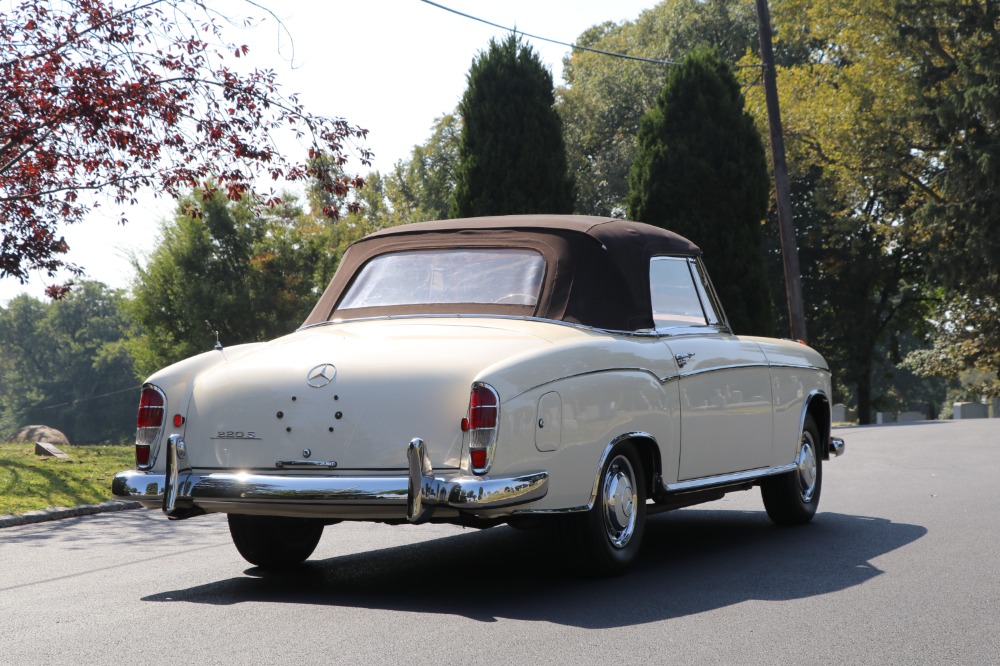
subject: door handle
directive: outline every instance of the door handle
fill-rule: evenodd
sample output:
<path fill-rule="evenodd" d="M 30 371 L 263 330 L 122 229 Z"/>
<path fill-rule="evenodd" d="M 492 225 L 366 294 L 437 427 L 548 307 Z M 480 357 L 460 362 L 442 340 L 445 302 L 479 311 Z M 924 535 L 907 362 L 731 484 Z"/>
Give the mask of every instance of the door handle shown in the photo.
<path fill-rule="evenodd" d="M 675 359 L 679 367 L 683 368 L 691 358 L 695 356 L 694 352 L 683 354 L 675 354 Z"/>

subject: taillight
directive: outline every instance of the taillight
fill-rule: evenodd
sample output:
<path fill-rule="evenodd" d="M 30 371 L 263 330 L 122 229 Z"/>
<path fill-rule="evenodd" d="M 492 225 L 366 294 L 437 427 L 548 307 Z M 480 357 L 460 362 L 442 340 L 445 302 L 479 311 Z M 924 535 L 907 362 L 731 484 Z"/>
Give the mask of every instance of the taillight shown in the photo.
<path fill-rule="evenodd" d="M 143 386 L 138 410 L 135 449 L 137 469 L 150 469 L 155 461 L 154 446 L 157 442 L 163 426 L 165 409 L 165 396 L 159 389 L 151 385 Z"/>
<path fill-rule="evenodd" d="M 158 428 L 162 425 L 163 419 L 165 401 L 162 392 L 151 386 L 147 386 L 143 388 L 140 400 L 137 422 L 137 428 L 142 428 L 153 427 Z"/>
<path fill-rule="evenodd" d="M 492 387 L 484 384 L 475 384 L 470 395 L 468 416 L 462 420 L 462 430 L 470 433 L 469 441 L 470 463 L 472 471 L 477 474 L 485 474 L 491 465 L 496 439 L 499 410 L 499 400 L 498 395 Z"/>

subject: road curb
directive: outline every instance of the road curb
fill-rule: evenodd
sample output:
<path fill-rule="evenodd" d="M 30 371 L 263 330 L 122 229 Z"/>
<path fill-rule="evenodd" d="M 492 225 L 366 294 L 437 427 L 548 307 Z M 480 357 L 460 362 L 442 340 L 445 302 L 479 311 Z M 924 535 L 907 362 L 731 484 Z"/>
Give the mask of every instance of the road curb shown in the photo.
<path fill-rule="evenodd" d="M 102 503 L 87 505 L 82 505 L 70 508 L 55 508 L 33 511 L 17 515 L 0 515 L 0 528 L 10 527 L 63 519 L 108 512 L 136 509 L 143 507 L 139 502 L 131 501 L 111 501 Z"/>

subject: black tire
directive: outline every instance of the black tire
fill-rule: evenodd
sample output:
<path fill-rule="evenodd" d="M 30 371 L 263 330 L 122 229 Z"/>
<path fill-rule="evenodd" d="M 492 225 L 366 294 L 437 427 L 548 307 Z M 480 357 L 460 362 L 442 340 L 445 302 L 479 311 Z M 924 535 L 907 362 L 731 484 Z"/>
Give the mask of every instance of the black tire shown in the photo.
<path fill-rule="evenodd" d="M 234 544 L 242 557 L 252 564 L 264 569 L 277 570 L 287 569 L 302 563 L 312 554 L 322 535 L 324 525 L 318 521 L 300 518 L 228 514 L 229 529 Z"/>
<path fill-rule="evenodd" d="M 797 468 L 791 472 L 763 480 L 761 484 L 761 493 L 766 511 L 772 521 L 780 525 L 799 525 L 809 522 L 814 517 L 819 503 L 822 485 L 822 464 L 819 431 L 813 418 L 807 415 L 800 438 L 795 460 Z"/>
<path fill-rule="evenodd" d="M 644 533 L 646 510 L 646 492 L 642 462 L 634 447 L 626 442 L 612 450 L 601 470 L 594 506 L 588 511 L 565 516 L 566 545 L 570 550 L 570 560 L 575 562 L 581 573 L 596 576 L 611 576 L 625 572 L 638 555 Z"/>

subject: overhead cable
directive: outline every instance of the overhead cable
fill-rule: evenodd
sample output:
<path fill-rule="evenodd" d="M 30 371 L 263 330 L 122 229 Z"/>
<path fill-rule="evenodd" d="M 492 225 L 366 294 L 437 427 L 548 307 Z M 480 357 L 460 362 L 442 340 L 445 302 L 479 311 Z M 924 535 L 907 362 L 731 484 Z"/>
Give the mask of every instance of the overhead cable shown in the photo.
<path fill-rule="evenodd" d="M 530 38 L 555 44 L 577 50 L 587 51 L 618 58 L 669 66 L 678 66 L 682 63 L 672 61 L 655 59 L 612 52 L 555 40 L 528 33 L 504 26 L 464 13 L 429 0 L 421 0 L 422 2 L 466 18 L 510 32 L 518 33 Z"/>
<path fill-rule="evenodd" d="M 119 394 L 140 389 L 143 385 L 137 385 L 132 387 L 98 395 L 45 406 L 32 408 L 32 411 L 43 411 L 63 407 L 73 406 L 79 403 L 86 402 Z"/>

